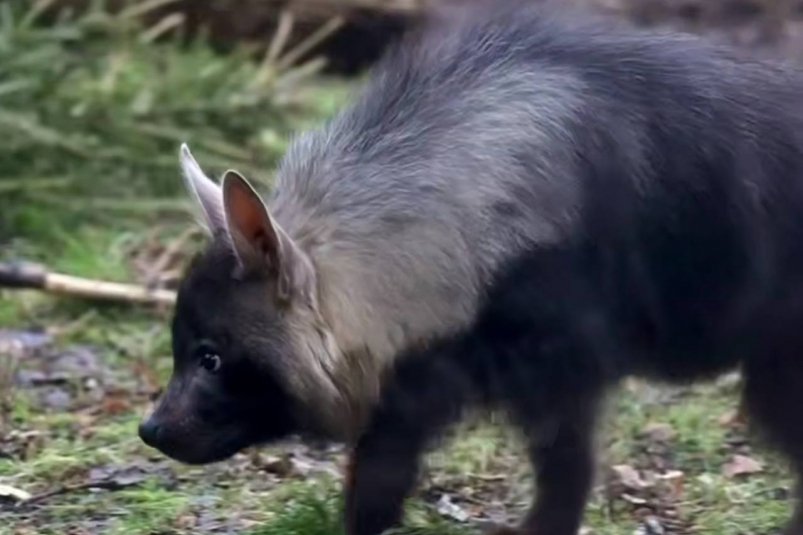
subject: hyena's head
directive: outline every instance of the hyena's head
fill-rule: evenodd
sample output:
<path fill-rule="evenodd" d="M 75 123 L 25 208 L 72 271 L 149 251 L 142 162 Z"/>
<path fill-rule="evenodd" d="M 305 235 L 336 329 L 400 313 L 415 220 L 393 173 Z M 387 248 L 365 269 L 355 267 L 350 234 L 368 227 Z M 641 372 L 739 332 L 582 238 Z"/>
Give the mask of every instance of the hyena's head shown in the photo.
<path fill-rule="evenodd" d="M 201 219 L 213 239 L 204 253 L 193 262 L 180 286 L 172 325 L 173 371 L 165 392 L 150 417 L 140 425 L 139 434 L 143 441 L 170 457 L 186 463 L 199 464 L 222 460 L 248 446 L 282 438 L 291 434 L 320 432 L 320 415 L 337 410 L 338 394 L 327 368 L 336 350 L 318 312 L 315 269 L 307 256 L 273 219 L 262 200 L 243 177 L 233 171 L 226 172 L 220 186 L 205 176 L 185 145 L 181 148 L 181 161 L 186 183 L 197 202 Z"/>

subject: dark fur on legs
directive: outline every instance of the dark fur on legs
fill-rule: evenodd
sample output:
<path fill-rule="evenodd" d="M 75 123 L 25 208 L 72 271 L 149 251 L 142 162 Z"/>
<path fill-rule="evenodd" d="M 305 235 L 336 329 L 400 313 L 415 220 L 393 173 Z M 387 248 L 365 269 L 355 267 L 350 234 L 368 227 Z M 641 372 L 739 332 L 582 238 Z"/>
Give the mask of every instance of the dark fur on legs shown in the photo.
<path fill-rule="evenodd" d="M 750 357 L 744 364 L 743 371 L 745 377 L 744 402 L 752 420 L 767 440 L 786 456 L 791 462 L 791 466 L 798 477 L 798 486 L 803 479 L 803 390 L 803 334 L 800 327 L 803 319 L 803 296 L 799 293 L 789 293 L 774 304 L 773 310 L 757 327 L 760 334 L 756 339 L 762 341 L 752 349 Z M 798 506 L 792 519 L 784 531 L 784 535 L 803 535 L 803 508 L 801 490 L 797 488 Z"/>
<path fill-rule="evenodd" d="M 574 533 L 579 529 L 583 511 L 593 480 L 594 461 L 592 440 L 593 424 L 593 404 L 589 403 L 587 407 L 582 408 L 578 414 L 564 414 L 560 420 L 555 423 L 555 430 L 547 430 L 547 437 L 533 437 L 530 449 L 531 460 L 536 471 L 536 485 L 539 491 L 539 498 L 523 522 L 523 531 L 527 533 L 550 534 Z"/>
<path fill-rule="evenodd" d="M 540 499 L 522 524 L 524 534 L 572 535 L 576 533 L 592 480 L 593 460 L 591 440 L 598 402 L 604 391 L 617 377 L 617 361 L 607 341 L 605 323 L 593 305 L 597 293 L 591 286 L 566 284 L 574 278 L 568 257 L 561 251 L 544 251 L 527 269 L 527 283 L 504 296 L 494 295 L 476 327 L 467 334 L 435 344 L 427 350 L 401 358 L 370 427 L 357 446 L 352 484 L 348 487 L 347 521 L 350 535 L 376 535 L 400 521 L 402 502 L 414 483 L 419 458 L 432 439 L 460 417 L 462 410 L 480 404 L 506 408 L 530 439 L 530 455 L 536 467 L 536 478 Z"/>
<path fill-rule="evenodd" d="M 626 320 L 611 312 L 610 297 L 587 268 L 594 263 L 582 262 L 571 250 L 554 248 L 533 253 L 496 286 L 475 326 L 462 334 L 400 358 L 382 396 L 382 401 L 355 451 L 353 481 L 348 490 L 348 535 L 377 535 L 402 520 L 402 503 L 414 484 L 419 458 L 432 442 L 469 407 L 480 405 L 506 408 L 531 440 L 530 455 L 535 470 L 538 498 L 518 529 L 505 528 L 499 533 L 535 535 L 576 535 L 591 485 L 594 461 L 592 439 L 598 404 L 607 389 L 627 375 L 673 378 L 670 374 L 646 365 L 648 355 L 634 351 Z M 803 363 L 800 359 L 803 341 L 799 328 L 803 323 L 803 299 L 789 298 L 773 302 L 737 337 L 744 356 L 745 402 L 769 436 L 793 461 L 799 472 L 803 462 L 803 426 L 796 425 L 803 402 Z M 784 535 L 803 535 L 800 511 L 789 525 Z M 687 379 L 708 375 L 711 362 L 701 358 L 698 375 L 689 370 Z"/>
<path fill-rule="evenodd" d="M 672 32 L 646 32 L 549 11 L 526 0 L 493 0 L 428 21 L 385 57 L 356 101 L 319 131 L 300 136 L 287 151 L 271 195 L 262 197 L 237 171 L 227 172 L 221 185 L 206 176 L 185 145 L 180 156 L 186 183 L 211 242 L 182 280 L 172 324 L 174 370 L 162 400 L 139 431 L 143 441 L 175 459 L 196 465 L 220 461 L 247 447 L 272 442 L 294 434 L 352 442 L 360 435 L 380 393 L 379 410 L 359 445 L 349 500 L 350 531 L 359 535 L 372 535 L 401 518 L 401 502 L 414 482 L 420 452 L 467 407 L 487 404 L 510 411 L 529 439 L 541 499 L 521 526 L 524 533 L 568 535 L 576 532 L 591 477 L 590 441 L 600 396 L 624 374 L 681 382 L 709 378 L 743 364 L 747 377 L 746 403 L 767 434 L 799 466 L 803 465 L 801 417 L 803 314 L 795 307 L 803 291 L 803 71 L 792 66 L 752 60 L 733 50 Z M 380 376 L 391 363 L 399 364 L 386 387 Z M 803 535 L 799 514 L 788 533 Z"/>
<path fill-rule="evenodd" d="M 577 202 L 565 208 L 571 223 L 556 239 L 534 242 L 497 270 L 473 322 L 449 338 L 399 356 L 383 388 L 379 405 L 356 448 L 354 477 L 348 497 L 350 535 L 376 535 L 401 519 L 402 503 L 413 485 L 420 455 L 467 408 L 480 405 L 508 410 L 529 438 L 539 497 L 518 530 L 525 535 L 576 535 L 590 486 L 593 462 L 591 439 L 600 398 L 626 375 L 683 383 L 708 379 L 741 366 L 746 378 L 745 402 L 754 419 L 803 476 L 803 195 L 803 82 L 797 72 L 737 59 L 729 52 L 702 47 L 697 41 L 667 39 L 648 44 L 645 34 L 621 40 L 615 31 L 595 42 L 591 33 L 575 33 L 569 26 L 520 26 L 526 11 L 490 16 L 496 33 L 484 33 L 479 22 L 464 34 L 506 46 L 483 46 L 471 59 L 493 62 L 494 50 L 507 58 L 516 50 L 582 74 L 584 114 L 562 124 L 571 135 L 558 144 L 578 156 L 569 170 L 541 178 L 544 162 L 531 157 L 535 149 L 516 153 L 534 185 L 553 184 L 576 188 Z M 803 535 L 803 512 L 797 513 L 787 529 L 787 535 Z M 518 212 L 505 204 L 499 208 L 514 219 Z"/>
<path fill-rule="evenodd" d="M 349 535 L 376 534 L 399 523 L 402 517 L 402 502 L 414 485 L 418 473 L 420 456 L 429 439 L 458 418 L 462 408 L 468 404 L 473 389 L 467 376 L 455 373 L 447 358 L 440 362 L 429 360 L 424 381 L 419 383 L 417 378 L 419 371 L 412 359 L 409 366 L 400 368 L 394 399 L 383 409 L 394 416 L 388 419 L 376 419 L 375 433 L 367 434 L 354 451 L 346 491 L 346 528 Z M 414 390 L 415 402 L 407 396 Z M 442 350 L 448 352 L 451 348 L 445 343 Z"/>

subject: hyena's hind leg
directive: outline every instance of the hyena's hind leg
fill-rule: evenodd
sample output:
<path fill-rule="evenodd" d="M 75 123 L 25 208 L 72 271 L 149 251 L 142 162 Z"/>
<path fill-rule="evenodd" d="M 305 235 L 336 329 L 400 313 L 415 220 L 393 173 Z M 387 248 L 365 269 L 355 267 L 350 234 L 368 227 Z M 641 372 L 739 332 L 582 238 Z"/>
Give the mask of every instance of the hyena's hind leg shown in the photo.
<path fill-rule="evenodd" d="M 793 517 L 784 530 L 783 535 L 803 535 L 803 331 L 803 316 L 796 322 L 775 322 L 767 337 L 762 337 L 764 344 L 759 354 L 753 355 L 745 363 L 743 371 L 744 377 L 744 401 L 752 423 L 778 449 L 790 460 L 797 477 L 797 502 Z"/>

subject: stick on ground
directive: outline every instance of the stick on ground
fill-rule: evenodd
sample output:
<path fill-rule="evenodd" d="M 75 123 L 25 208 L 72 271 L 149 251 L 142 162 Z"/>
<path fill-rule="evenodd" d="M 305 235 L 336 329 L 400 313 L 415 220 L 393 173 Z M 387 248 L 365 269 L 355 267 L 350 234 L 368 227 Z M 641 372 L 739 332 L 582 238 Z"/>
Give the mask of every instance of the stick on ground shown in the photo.
<path fill-rule="evenodd" d="M 174 305 L 176 297 L 175 292 L 163 289 L 150 288 L 139 285 L 111 282 L 84 278 L 52 272 L 40 265 L 25 262 L 21 263 L 0 263 L 0 287 L 19 289 L 37 289 L 50 293 L 93 300 L 115 301 L 138 304 L 161 304 Z"/>

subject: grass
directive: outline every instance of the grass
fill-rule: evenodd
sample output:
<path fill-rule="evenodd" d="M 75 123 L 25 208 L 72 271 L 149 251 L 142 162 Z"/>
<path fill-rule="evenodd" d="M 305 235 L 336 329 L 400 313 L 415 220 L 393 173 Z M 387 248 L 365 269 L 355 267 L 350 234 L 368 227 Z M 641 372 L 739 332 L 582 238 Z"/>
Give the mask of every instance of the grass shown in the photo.
<path fill-rule="evenodd" d="M 154 42 L 154 28 L 143 28 L 129 10 L 115 16 L 98 7 L 42 27 L 40 10 L 27 1 L 0 2 L 0 211 L 0 259 L 28 258 L 72 274 L 116 280 L 143 280 L 141 255 L 174 239 L 190 224 L 175 155 L 179 141 L 187 140 L 211 174 L 233 166 L 266 183 L 292 132 L 320 121 L 341 104 L 350 84 L 312 76 L 299 82 L 293 72 L 249 60 L 254 51 L 242 50 L 219 57 L 202 40 L 180 45 L 177 39 Z M 58 353 L 86 345 L 97 358 L 99 370 L 90 380 L 75 378 L 57 387 L 72 396 L 66 408 L 42 399 L 40 388 L 0 383 L 0 482 L 36 494 L 72 487 L 116 470 L 136 479 L 113 490 L 65 490 L 27 509 L 0 503 L 0 534 L 96 533 L 165 534 L 238 532 L 250 535 L 340 535 L 341 496 L 336 467 L 343 457 L 337 452 L 314 459 L 312 471 L 277 475 L 265 458 L 287 455 L 288 446 L 276 445 L 257 454 L 247 451 L 224 463 L 202 468 L 182 466 L 153 453 L 136 438 L 136 427 L 155 388 L 165 382 L 171 368 L 168 312 L 93 305 L 31 293 L 0 291 L 0 329 L 48 330 Z M 646 515 L 654 514 L 674 533 L 767 535 L 780 526 L 787 514 L 790 478 L 781 461 L 751 444 L 741 428 L 723 422 L 723 415 L 735 405 L 736 388 L 725 383 L 656 395 L 629 389 L 612 404 L 603 435 L 603 470 L 585 521 L 595 535 L 631 535 Z M 432 453 L 419 491 L 409 504 L 407 524 L 400 535 L 473 534 L 475 529 L 443 513 L 439 501 L 444 494 L 474 519 L 516 514 L 527 504 L 530 476 L 517 438 L 498 425 L 465 425 L 444 448 Z M 643 476 L 681 472 L 682 489 L 674 496 L 663 483 L 624 492 L 606 484 L 606 467 L 624 464 L 638 469 Z M 723 476 L 723 467 L 736 452 L 764 461 L 763 471 L 734 478 Z M 670 438 L 650 436 L 647 430 L 659 423 L 672 432 Z M 32 357 L 13 366 L 38 366 Z"/>
<path fill-rule="evenodd" d="M 42 407 L 29 390 L 18 389 L 6 427 L 6 437 L 13 431 L 38 435 L 26 448 L 26 454 L 0 458 L 0 482 L 38 494 L 59 485 L 82 482 L 94 468 L 140 464 L 154 470 L 140 486 L 113 492 L 81 492 L 61 495 L 23 520 L 41 533 L 65 532 L 67 527 L 86 526 L 87 519 L 96 518 L 107 533 L 212 533 L 228 517 L 241 519 L 240 529 L 251 535 L 296 534 L 301 535 L 340 534 L 338 483 L 323 477 L 272 479 L 245 454 L 210 468 L 189 468 L 159 458 L 136 439 L 136 426 L 148 402 L 138 397 L 122 412 L 88 417 L 84 411 L 63 412 Z M 732 387 L 707 386 L 698 388 L 668 403 L 647 401 L 637 393 L 627 392 L 613 404 L 604 434 L 605 465 L 628 464 L 644 470 L 655 469 L 650 449 L 673 469 L 682 471 L 685 479 L 683 497 L 672 504 L 678 515 L 694 525 L 686 532 L 755 535 L 772 533 L 788 514 L 786 497 L 791 481 L 782 464 L 760 449 L 749 454 L 765 461 L 765 471 L 732 481 L 722 475 L 722 467 L 732 453 L 732 430 L 718 422 L 735 403 Z M 501 501 L 505 510 L 515 515 L 527 502 L 528 476 L 520 446 L 504 429 L 489 424 L 471 427 L 429 457 L 429 469 L 418 496 L 410 503 L 408 534 L 471 533 L 475 531 L 438 515 L 436 503 L 440 492 L 447 492 L 468 511 L 478 503 Z M 110 307 L 91 309 L 75 303 L 62 302 L 27 294 L 5 294 L 2 306 L 14 321 L 0 323 L 0 327 L 28 328 L 37 324 L 59 326 L 85 316 L 80 328 L 58 336 L 58 345 L 90 344 L 97 348 L 105 366 L 133 384 L 141 381 L 144 366 L 163 384 L 171 366 L 165 316 Z M 587 523 L 597 535 L 631 535 L 642 512 L 620 494 L 610 498 L 600 485 L 588 510 Z M 656 422 L 671 426 L 675 436 L 669 444 L 657 444 L 644 437 L 644 430 Z M 659 507 L 665 499 L 648 499 L 650 506 Z M 0 524 L 14 512 L 0 510 Z M 268 447 L 268 455 L 282 450 Z"/>
<path fill-rule="evenodd" d="M 0 135 L 5 140 L 0 149 L 0 194 L 7 203 L 0 212 L 0 229 L 11 229 L 8 234 L 62 242 L 65 232 L 75 224 L 123 223 L 133 215 L 169 213 L 185 208 L 184 198 L 175 198 L 181 187 L 177 175 L 177 147 L 186 140 L 211 172 L 234 166 L 257 181 L 269 182 L 268 171 L 283 151 L 291 128 L 332 103 L 330 98 L 308 98 L 307 93 L 315 84 L 300 85 L 311 65 L 276 68 L 276 62 L 258 62 L 249 60 L 257 51 L 240 48 L 222 57 L 202 40 L 179 45 L 181 35 L 153 42 L 162 33 L 141 26 L 136 2 L 115 15 L 100 6 L 78 14 L 60 13 L 56 25 L 37 25 L 53 2 L 10 0 L 0 4 Z M 337 96 L 338 86 L 330 83 L 326 91 Z M 44 210 L 30 210 L 34 204 Z"/>

